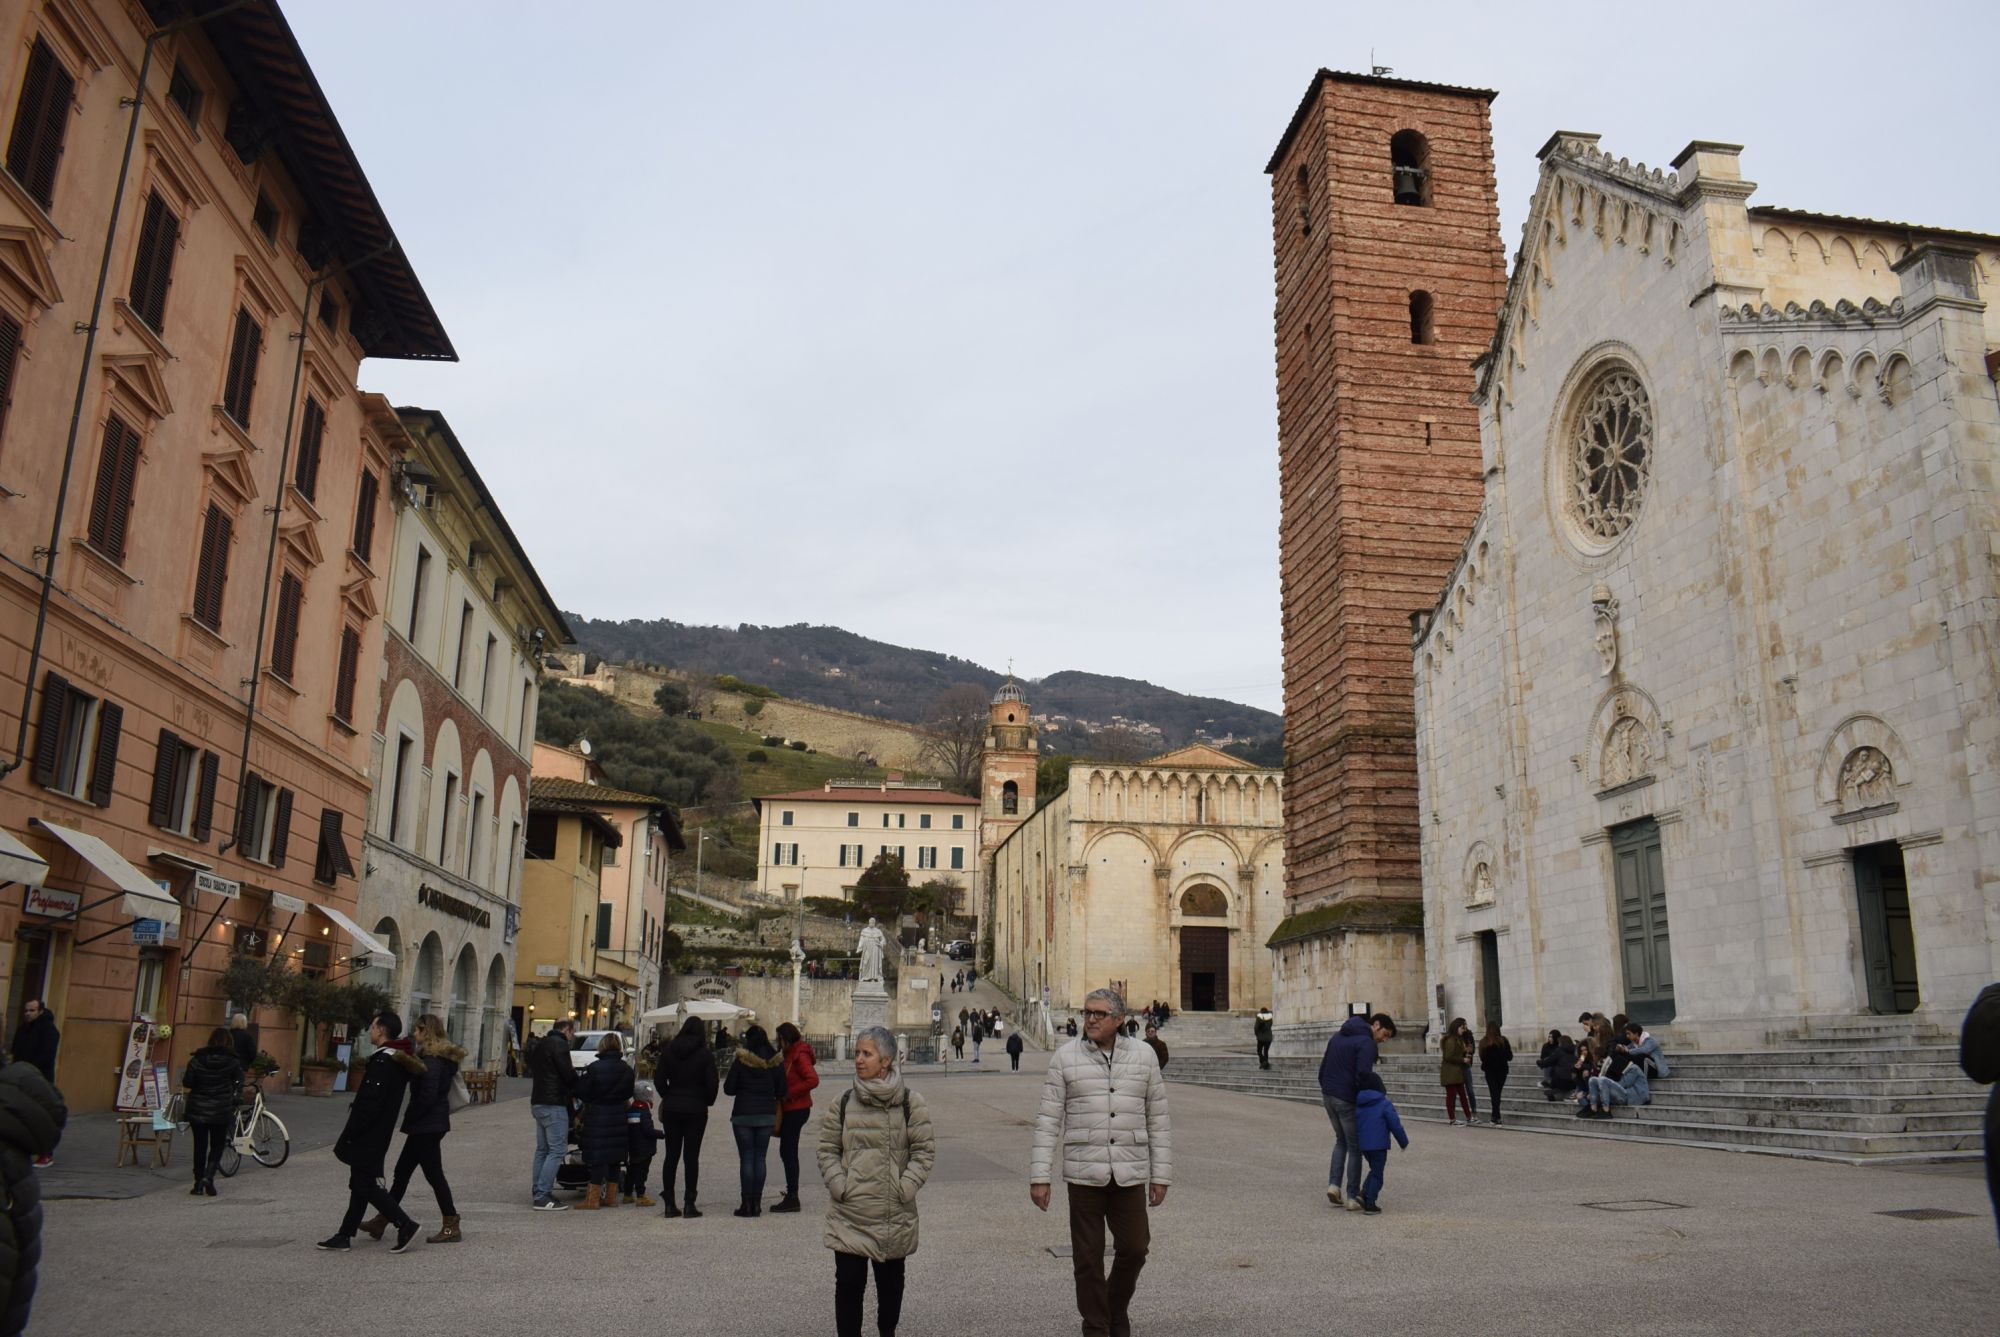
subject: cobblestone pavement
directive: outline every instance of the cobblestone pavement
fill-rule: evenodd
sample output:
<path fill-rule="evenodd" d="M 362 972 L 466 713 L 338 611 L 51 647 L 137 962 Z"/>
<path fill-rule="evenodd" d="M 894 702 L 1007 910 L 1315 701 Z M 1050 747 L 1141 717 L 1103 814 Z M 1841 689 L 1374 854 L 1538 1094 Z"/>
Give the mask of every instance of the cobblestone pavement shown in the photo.
<path fill-rule="evenodd" d="M 1330 1210 L 1323 1193 L 1331 1137 L 1323 1113 L 1311 1107 L 1186 1086 L 1171 1088 L 1177 1185 L 1154 1218 L 1154 1244 L 1133 1311 L 1136 1334 L 1542 1334 L 1574 1328 L 1647 1333 L 1990 1333 L 2000 1306 L 2000 1252 L 1983 1182 L 1972 1168 L 1857 1169 L 1759 1156 L 1423 1127 L 1409 1152 L 1393 1152 L 1381 1217 Z M 346 1256 L 315 1252 L 343 1208 L 345 1171 L 325 1149 L 298 1150 L 281 1170 L 242 1174 L 211 1201 L 177 1193 L 49 1203 L 43 1281 L 30 1331 L 59 1335 L 128 1330 L 213 1337 L 218 1321 L 351 1330 L 383 1324 L 424 1333 L 547 1334 L 609 1327 L 752 1337 L 831 1330 L 832 1263 L 821 1241 L 824 1195 L 808 1154 L 804 1214 L 735 1219 L 736 1161 L 723 1110 L 710 1119 L 699 1221 L 670 1220 L 631 1206 L 587 1214 L 530 1212 L 525 1184 L 533 1134 L 526 1104 L 518 1098 L 461 1113 L 445 1148 L 467 1240 L 396 1255 L 365 1240 Z M 937 1172 L 921 1196 L 922 1246 L 909 1264 L 905 1334 L 1076 1333 L 1068 1263 L 1049 1252 L 1068 1243 L 1061 1197 L 1046 1216 L 1029 1204 L 1023 1176 L 1043 1057 L 1032 1054 L 1020 1074 L 914 1074 L 941 1132 Z M 438 1213 L 420 1179 L 409 1206 L 432 1229 Z M 1930 1207 L 1966 1215 L 1913 1221 L 1882 1212 Z M 822 1107 L 838 1088 L 829 1063 Z"/>

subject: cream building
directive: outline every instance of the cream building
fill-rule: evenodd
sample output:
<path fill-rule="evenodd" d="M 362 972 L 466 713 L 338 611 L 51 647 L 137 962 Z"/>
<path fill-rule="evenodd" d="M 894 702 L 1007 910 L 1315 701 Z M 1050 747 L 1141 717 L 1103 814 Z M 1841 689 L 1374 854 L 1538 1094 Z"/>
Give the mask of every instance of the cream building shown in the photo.
<path fill-rule="evenodd" d="M 935 880 L 955 881 L 966 889 L 957 913 L 969 912 L 978 862 L 979 800 L 946 791 L 937 782 L 869 782 L 834 780 L 819 789 L 769 795 L 752 800 L 759 814 L 758 890 L 764 894 L 789 900 L 812 896 L 847 899 L 858 876 L 885 851 L 898 855 L 913 885 Z"/>
<path fill-rule="evenodd" d="M 1135 1007 L 1157 998 L 1182 1011 L 1250 1013 L 1269 1000 L 1272 982 L 1267 941 L 1284 917 L 1282 771 L 1261 769 L 1212 748 L 1196 744 L 1138 764 L 1079 763 L 1070 768 L 1068 788 L 1024 819 L 996 846 L 991 872 L 991 974 L 1002 987 L 1023 1000 L 1045 998 L 1054 1012 L 1077 1008 L 1092 988 L 1116 986 Z"/>
<path fill-rule="evenodd" d="M 1493 346 L 1480 368 L 1486 502 L 1455 573 L 1414 637 L 1428 972 L 1445 1014 L 1502 1019 L 1517 1033 L 1572 1023 L 1583 1008 L 1672 1023 L 1679 1044 L 1758 1044 L 1880 1012 L 1954 1028 L 1973 994 L 2000 973 L 2000 671 L 1994 652 L 2000 410 L 1993 382 L 2000 323 L 1984 292 L 2000 271 L 2000 238 L 1752 206 L 1735 146 L 1695 142 L 1662 172 L 1604 155 L 1590 134 L 1552 137 Z"/>

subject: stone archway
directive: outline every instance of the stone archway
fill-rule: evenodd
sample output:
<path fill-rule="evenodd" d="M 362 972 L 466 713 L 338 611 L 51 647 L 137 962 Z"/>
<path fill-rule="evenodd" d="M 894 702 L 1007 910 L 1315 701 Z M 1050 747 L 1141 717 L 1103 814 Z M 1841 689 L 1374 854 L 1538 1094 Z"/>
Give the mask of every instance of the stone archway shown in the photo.
<path fill-rule="evenodd" d="M 504 1066 L 507 1048 L 505 1037 L 506 1011 L 508 1000 L 508 971 L 504 957 L 496 953 L 491 962 L 487 974 L 483 1031 L 478 1052 L 483 1067 Z"/>
<path fill-rule="evenodd" d="M 1202 882 L 1186 889 L 1179 898 L 1179 914 L 1183 922 L 1179 930 L 1180 1010 L 1187 1012 L 1226 1011 L 1230 1005 L 1230 939 L 1228 898 L 1220 888 Z"/>
<path fill-rule="evenodd" d="M 456 1043 L 469 1048 L 468 1038 L 471 1034 L 473 1016 L 480 999 L 480 976 L 475 949 L 468 942 L 456 957 L 452 974 L 449 1010 L 445 1016 L 448 1032 Z"/>
<path fill-rule="evenodd" d="M 435 931 L 425 937 L 418 952 L 409 1004 L 410 1017 L 414 1018 L 434 1009 L 438 1001 L 444 973 L 443 942 Z"/>

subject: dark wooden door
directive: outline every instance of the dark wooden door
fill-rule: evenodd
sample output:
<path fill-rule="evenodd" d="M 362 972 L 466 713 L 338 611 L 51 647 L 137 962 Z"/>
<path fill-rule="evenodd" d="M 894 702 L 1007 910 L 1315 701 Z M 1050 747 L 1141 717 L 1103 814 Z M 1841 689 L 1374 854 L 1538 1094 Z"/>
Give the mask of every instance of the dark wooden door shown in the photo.
<path fill-rule="evenodd" d="M 1920 999 L 1905 869 L 1900 847 L 1891 843 L 1858 848 L 1852 852 L 1859 905 L 1861 944 L 1870 1010 L 1881 1015 L 1914 1012 Z"/>
<path fill-rule="evenodd" d="M 1487 930 L 1478 935 L 1480 951 L 1483 1012 L 1482 1022 L 1492 1024 L 1503 1024 L 1502 1001 L 1497 933 Z"/>
<path fill-rule="evenodd" d="M 1670 1022 L 1675 1011 L 1668 910 L 1658 826 L 1651 818 L 1612 830 L 1621 953 L 1625 979 L 1625 1011 L 1631 1018 L 1650 1024 Z"/>
<path fill-rule="evenodd" d="M 1229 930 L 1225 928 L 1187 926 L 1180 929 L 1181 990 L 1183 1010 L 1196 1011 L 1226 1010 L 1229 1006 Z"/>

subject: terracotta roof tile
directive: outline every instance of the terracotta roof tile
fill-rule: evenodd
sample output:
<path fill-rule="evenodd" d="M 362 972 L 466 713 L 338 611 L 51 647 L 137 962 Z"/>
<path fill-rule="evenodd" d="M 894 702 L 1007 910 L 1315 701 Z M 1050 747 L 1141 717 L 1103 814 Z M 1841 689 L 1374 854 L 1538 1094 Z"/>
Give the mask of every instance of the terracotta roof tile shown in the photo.
<path fill-rule="evenodd" d="M 979 806 L 979 799 L 943 790 L 882 788 L 870 786 L 856 787 L 822 788 L 757 796 L 757 802 L 765 802 L 778 800 L 802 802 L 816 801 L 833 802 L 896 802 L 913 804 Z"/>
<path fill-rule="evenodd" d="M 530 795 L 533 800 L 568 800 L 592 805 L 611 806 L 649 806 L 665 808 L 666 802 L 658 797 L 557 777 L 531 776 Z"/>

